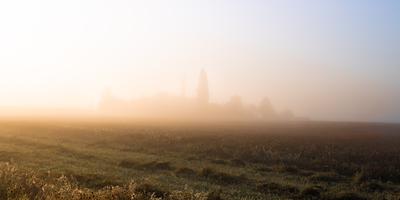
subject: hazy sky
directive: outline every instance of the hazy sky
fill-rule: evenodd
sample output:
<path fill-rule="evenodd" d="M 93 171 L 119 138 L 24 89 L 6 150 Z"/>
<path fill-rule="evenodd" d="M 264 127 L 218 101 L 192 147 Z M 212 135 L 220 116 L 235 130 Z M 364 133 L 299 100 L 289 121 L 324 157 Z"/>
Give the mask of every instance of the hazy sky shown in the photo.
<path fill-rule="evenodd" d="M 105 88 L 110 88 L 117 97 L 131 98 L 165 92 L 179 94 L 182 80 L 186 78 L 188 94 L 193 96 L 200 68 L 204 68 L 209 74 L 212 101 L 223 102 L 233 95 L 241 95 L 246 102 L 255 103 L 267 95 L 278 109 L 291 108 L 295 113 L 316 119 L 345 120 L 400 121 L 400 1 L 394 0 L 241 0 L 158 0 L 112 0 L 14 0 L 0 2 L 0 107 L 11 106 L 24 107 L 69 107 L 94 108 L 97 100 Z"/>

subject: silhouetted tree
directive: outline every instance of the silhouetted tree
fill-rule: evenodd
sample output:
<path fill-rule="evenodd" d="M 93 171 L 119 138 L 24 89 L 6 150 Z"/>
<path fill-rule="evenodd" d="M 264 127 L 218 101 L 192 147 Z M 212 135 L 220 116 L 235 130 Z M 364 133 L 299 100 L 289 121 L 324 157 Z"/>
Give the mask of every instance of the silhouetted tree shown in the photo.
<path fill-rule="evenodd" d="M 260 117 L 267 119 L 270 119 L 278 117 L 270 101 L 267 97 L 264 97 L 261 101 L 258 107 L 258 110 Z"/>

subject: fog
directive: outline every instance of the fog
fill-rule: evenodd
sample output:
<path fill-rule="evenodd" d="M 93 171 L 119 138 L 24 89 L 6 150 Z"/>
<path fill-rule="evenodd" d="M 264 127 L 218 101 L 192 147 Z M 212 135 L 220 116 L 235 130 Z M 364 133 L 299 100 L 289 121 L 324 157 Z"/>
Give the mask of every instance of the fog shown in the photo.
<path fill-rule="evenodd" d="M 301 120 L 368 121 L 400 122 L 400 88 L 399 71 L 400 61 L 395 52 L 400 52 L 398 2 L 379 3 L 354 1 L 346 2 L 308 0 L 304 2 L 282 1 L 167 1 L 82 1 L 74 0 L 62 2 L 46 0 L 18 0 L 0 2 L 0 116 L 124 116 L 150 118 L 180 118 L 246 120 Z M 204 95 L 198 95 L 202 68 L 207 73 L 207 102 L 199 103 L 199 99 L 205 99 Z"/>

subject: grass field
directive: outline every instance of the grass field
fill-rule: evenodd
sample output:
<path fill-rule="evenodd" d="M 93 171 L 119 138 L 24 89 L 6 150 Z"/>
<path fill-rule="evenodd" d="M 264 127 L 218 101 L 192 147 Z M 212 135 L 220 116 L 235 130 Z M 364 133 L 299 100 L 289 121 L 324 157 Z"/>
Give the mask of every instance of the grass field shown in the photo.
<path fill-rule="evenodd" d="M 0 129 L 0 199 L 192 199 L 376 199 L 400 199 L 400 125 L 358 123 L 296 122 L 263 124 L 251 123 L 176 124 L 136 123 L 51 122 L 1 121 Z"/>

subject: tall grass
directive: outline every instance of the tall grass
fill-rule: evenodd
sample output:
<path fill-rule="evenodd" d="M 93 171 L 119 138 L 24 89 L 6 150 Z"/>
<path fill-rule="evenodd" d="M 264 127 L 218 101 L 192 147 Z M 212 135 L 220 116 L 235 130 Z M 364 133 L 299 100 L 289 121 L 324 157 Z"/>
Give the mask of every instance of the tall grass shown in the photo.
<path fill-rule="evenodd" d="M 119 186 L 109 186 L 96 190 L 94 189 L 82 188 L 65 176 L 54 176 L 50 173 L 44 174 L 40 174 L 31 170 L 21 169 L 14 165 L 7 163 L 0 163 L 0 199 L 3 200 L 88 200 L 92 199 L 99 200 L 167 200 L 205 200 L 216 194 L 198 193 L 191 191 L 164 191 L 153 185 L 146 183 L 129 182 L 129 183 Z"/>

